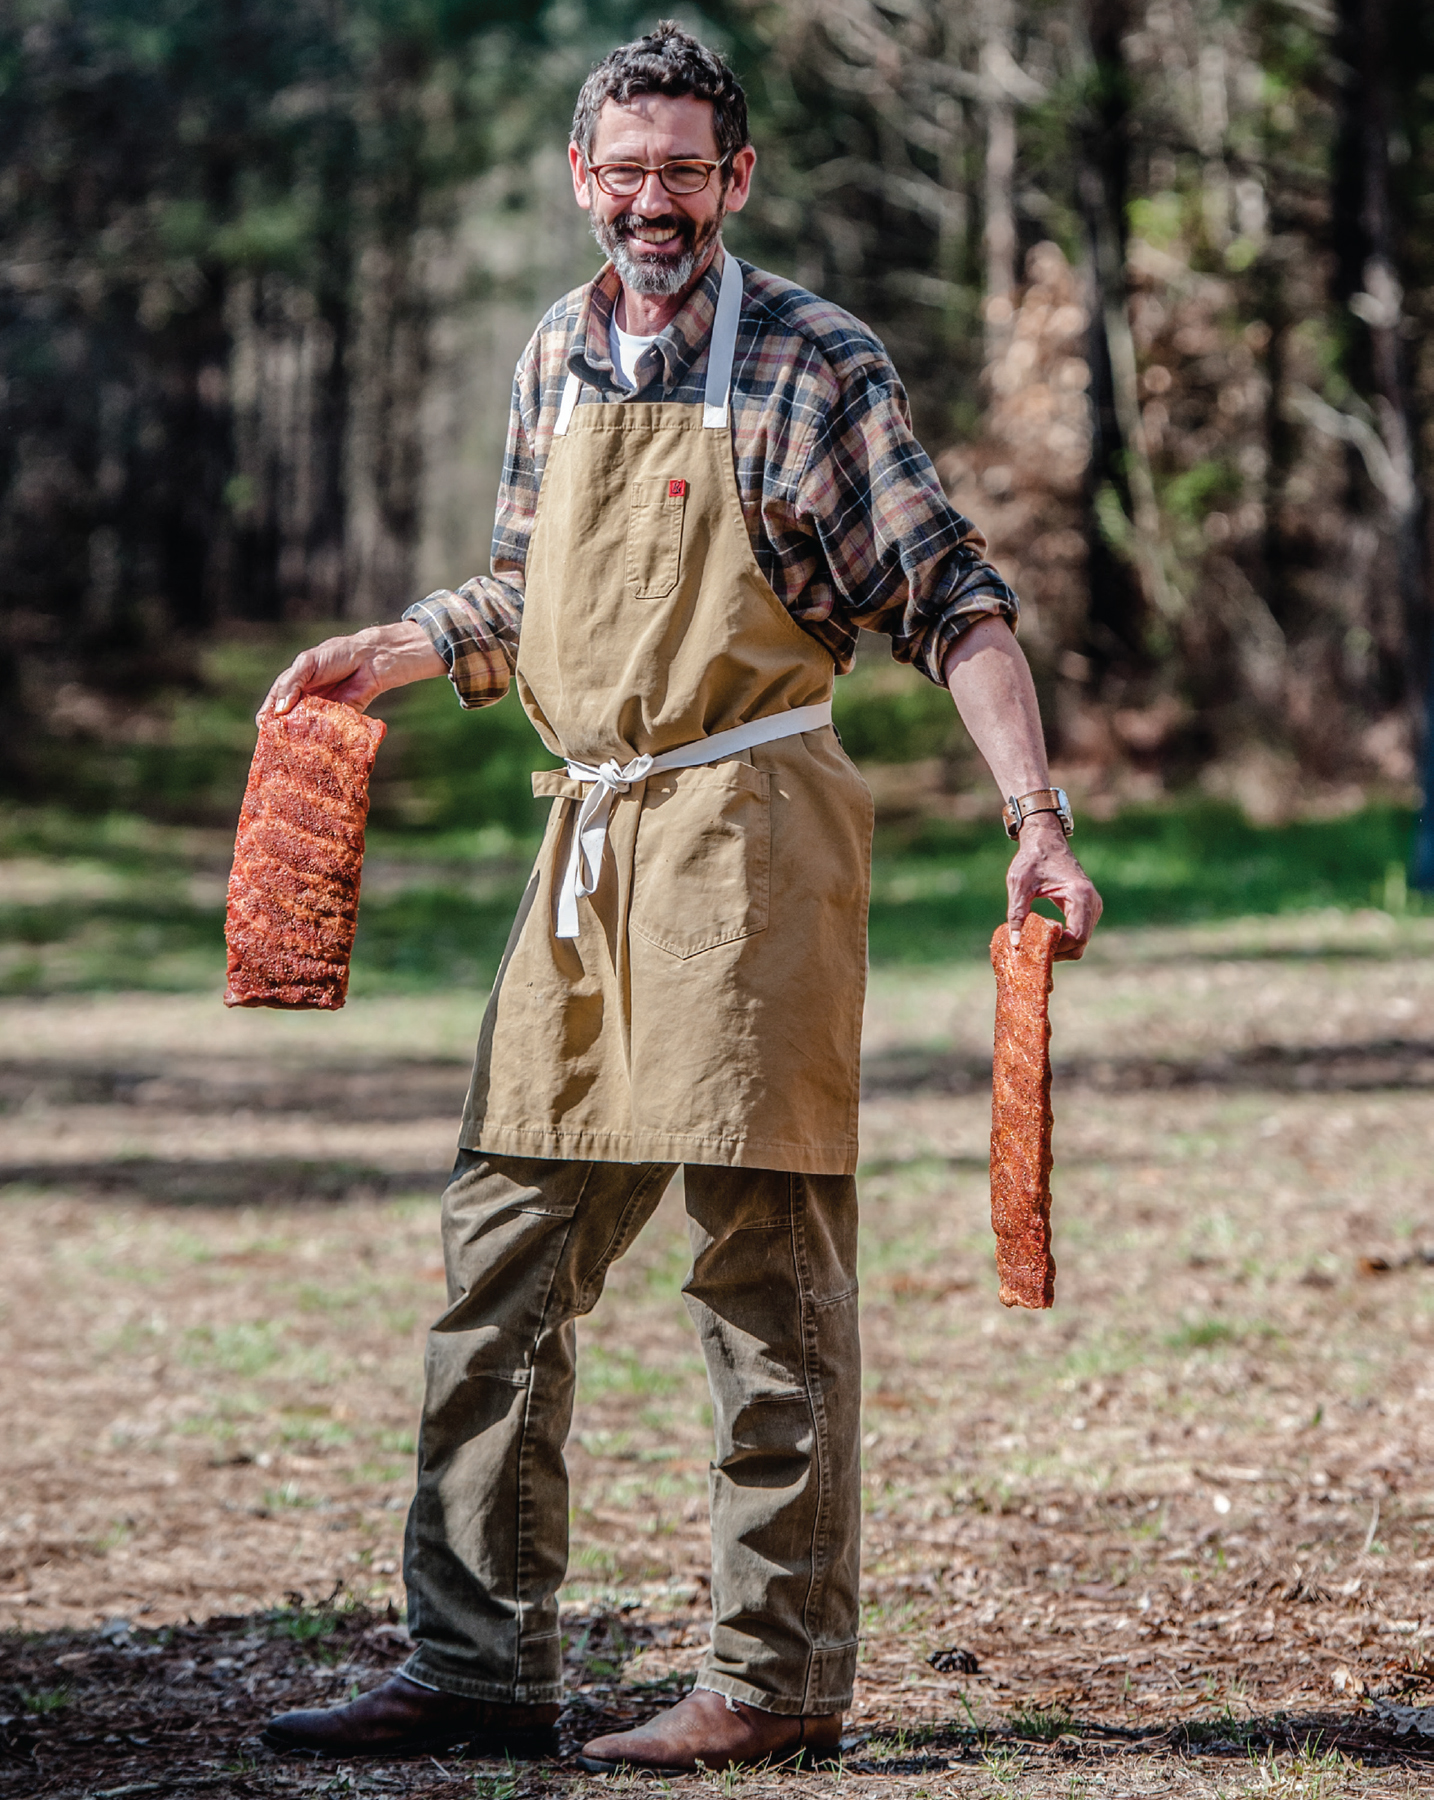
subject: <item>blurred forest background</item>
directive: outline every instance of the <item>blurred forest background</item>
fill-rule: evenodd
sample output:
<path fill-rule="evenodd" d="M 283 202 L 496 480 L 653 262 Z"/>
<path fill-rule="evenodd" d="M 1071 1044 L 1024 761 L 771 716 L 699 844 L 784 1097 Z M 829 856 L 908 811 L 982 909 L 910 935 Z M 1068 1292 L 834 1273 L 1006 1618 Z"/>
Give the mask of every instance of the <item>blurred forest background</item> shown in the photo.
<path fill-rule="evenodd" d="M 678 16 L 727 51 L 748 89 L 760 162 L 755 202 L 728 231 L 736 250 L 847 305 L 884 337 L 908 386 L 920 436 L 1018 590 L 1058 771 L 1084 808 L 1087 853 L 1134 917 L 1235 907 L 1330 898 L 1401 906 L 1431 651 L 1430 473 L 1434 440 L 1434 9 L 1420 0 L 717 0 Z M 513 364 L 540 310 L 599 263 L 567 188 L 564 152 L 575 90 L 595 59 L 658 15 L 617 0 L 13 0 L 0 23 L 0 755 L 8 855 L 180 857 L 179 829 L 213 831 L 204 855 L 219 872 L 252 746 L 252 709 L 289 649 L 330 626 L 393 618 L 415 597 L 484 568 Z M 837 695 L 843 735 L 875 787 L 888 850 L 935 859 L 906 896 L 946 922 L 1001 902 L 994 797 L 942 695 L 875 645 Z M 376 848 L 445 868 L 503 865 L 532 835 L 535 740 L 512 703 L 472 716 L 435 683 L 382 705 L 394 728 L 375 787 Z M 42 986 L 40 941 L 64 932 L 41 894 L 4 981 Z"/>

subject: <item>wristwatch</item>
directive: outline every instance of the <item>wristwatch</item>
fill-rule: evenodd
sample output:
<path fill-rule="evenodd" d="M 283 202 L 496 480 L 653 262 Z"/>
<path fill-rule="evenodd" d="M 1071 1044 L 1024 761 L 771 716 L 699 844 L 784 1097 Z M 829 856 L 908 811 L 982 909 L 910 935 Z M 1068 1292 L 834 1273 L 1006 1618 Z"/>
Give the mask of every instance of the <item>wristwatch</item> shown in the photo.
<path fill-rule="evenodd" d="M 1074 822 L 1068 796 L 1063 788 L 1055 787 L 1033 791 L 1021 796 L 1010 795 L 1003 809 L 1002 816 L 1008 838 L 1017 839 L 1024 819 L 1035 813 L 1055 812 L 1067 839 L 1073 834 Z"/>

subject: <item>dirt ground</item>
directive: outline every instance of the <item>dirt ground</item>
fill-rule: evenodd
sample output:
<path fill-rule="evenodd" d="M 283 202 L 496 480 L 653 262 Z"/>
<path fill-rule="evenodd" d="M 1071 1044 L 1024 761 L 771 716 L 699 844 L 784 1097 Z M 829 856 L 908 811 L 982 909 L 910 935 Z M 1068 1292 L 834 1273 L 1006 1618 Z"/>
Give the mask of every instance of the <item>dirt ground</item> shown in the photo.
<path fill-rule="evenodd" d="M 978 964 L 875 975 L 868 1019 L 863 1151 L 866 1518 L 863 1661 L 843 1761 L 829 1772 L 696 1778 L 670 1786 L 754 1795 L 1387 1795 L 1434 1789 L 1434 1765 L 1409 1709 L 1434 1705 L 1434 1445 L 1434 924 L 1365 913 L 1107 936 L 1085 964 L 1059 971 L 1055 1001 L 1058 1304 L 1048 1315 L 1005 1314 L 995 1297 L 985 1178 L 991 979 Z M 343 1697 L 402 1658 L 400 1559 L 425 1324 L 443 1304 L 435 1221 L 481 998 L 364 999 L 336 1017 L 225 1013 L 210 995 L 0 1001 L 0 1346 L 0 1796 L 578 1793 L 631 1784 L 584 1777 L 567 1758 L 542 1766 L 428 1760 L 335 1768 L 268 1756 L 254 1734 L 271 1710 Z M 687 1262 L 679 1186 L 626 1260 L 582 1333 L 570 1582 L 564 1596 L 572 1693 L 564 1744 L 667 1702 L 696 1665 L 707 1626 L 707 1388 L 679 1291 Z"/>

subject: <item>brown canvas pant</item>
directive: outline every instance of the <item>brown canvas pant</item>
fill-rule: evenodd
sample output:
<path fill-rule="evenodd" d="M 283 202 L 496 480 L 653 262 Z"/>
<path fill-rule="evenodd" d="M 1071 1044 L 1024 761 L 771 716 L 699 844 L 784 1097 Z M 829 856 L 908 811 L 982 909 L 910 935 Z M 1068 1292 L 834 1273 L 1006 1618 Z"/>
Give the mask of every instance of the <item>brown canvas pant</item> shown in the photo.
<path fill-rule="evenodd" d="M 561 1650 L 556 1594 L 567 1568 L 569 1497 L 562 1451 L 572 1416 L 576 1318 L 595 1306 L 607 1272 L 656 1209 L 676 1165 L 530 1160 L 463 1150 L 443 1199 L 443 1235 L 450 1305 L 429 1333 L 417 1493 L 409 1515 L 405 1551 L 409 1630 L 419 1644 L 405 1671 L 433 1687 L 492 1701 L 547 1703 L 561 1699 Z M 778 1714 L 823 1714 L 849 1705 L 856 1658 L 860 1484 L 855 1182 L 850 1178 L 688 1164 L 684 1179 L 693 1265 L 683 1292 L 704 1349 L 713 1404 L 717 1453 L 711 1469 L 714 1633 L 698 1684 Z"/>

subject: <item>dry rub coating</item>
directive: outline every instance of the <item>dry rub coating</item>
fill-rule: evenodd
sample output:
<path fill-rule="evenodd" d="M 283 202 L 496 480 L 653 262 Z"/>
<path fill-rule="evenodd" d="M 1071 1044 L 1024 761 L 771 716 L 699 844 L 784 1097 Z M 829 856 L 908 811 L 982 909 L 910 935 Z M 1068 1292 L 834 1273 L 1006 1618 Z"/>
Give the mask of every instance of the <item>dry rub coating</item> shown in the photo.
<path fill-rule="evenodd" d="M 1013 953 L 1005 923 L 996 930 L 990 948 L 997 984 L 990 1170 L 992 1222 L 996 1236 L 1000 1299 L 1003 1305 L 1043 1309 L 1053 1304 L 1055 1267 L 1050 1245 L 1050 1191 L 1052 1123 L 1048 1001 L 1054 953 L 1063 931 L 1059 924 L 1033 913 L 1023 925 L 1019 949 Z"/>
<path fill-rule="evenodd" d="M 228 984 L 224 999 L 227 1006 L 334 1010 L 344 1006 L 358 905 L 370 771 L 386 725 L 343 704 L 306 695 L 286 715 L 264 714 L 239 821 L 227 906 Z"/>

